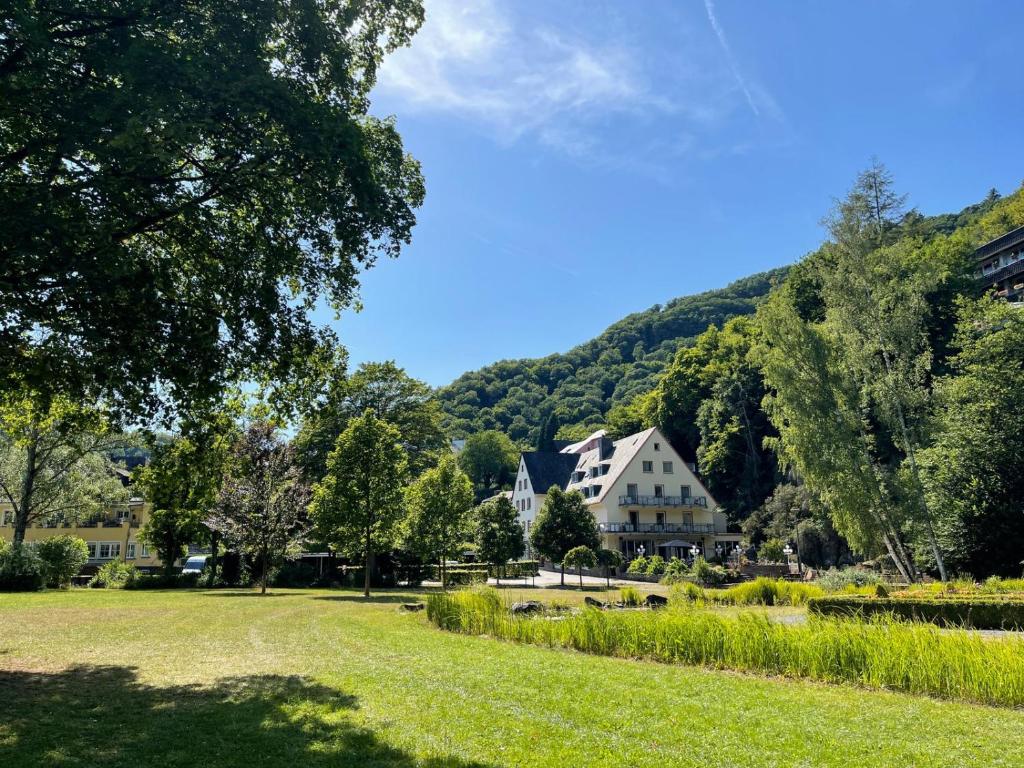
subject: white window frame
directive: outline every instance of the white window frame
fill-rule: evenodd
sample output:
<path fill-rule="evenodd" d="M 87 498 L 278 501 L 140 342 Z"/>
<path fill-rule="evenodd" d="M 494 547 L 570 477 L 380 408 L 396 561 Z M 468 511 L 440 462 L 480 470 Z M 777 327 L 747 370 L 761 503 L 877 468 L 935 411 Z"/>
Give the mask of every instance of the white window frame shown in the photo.
<path fill-rule="evenodd" d="M 98 542 L 98 555 L 97 559 L 102 560 L 110 560 L 119 559 L 121 552 L 121 542 L 116 542 L 107 541 L 103 542 Z M 104 556 L 104 548 L 107 548 L 107 554 Z"/>
<path fill-rule="evenodd" d="M 126 560 L 136 560 L 136 553 L 137 549 L 136 542 L 132 541 L 127 543 L 126 550 Z"/>
<path fill-rule="evenodd" d="M 98 551 L 98 542 L 87 542 L 88 556 L 88 560 L 96 560 Z"/>

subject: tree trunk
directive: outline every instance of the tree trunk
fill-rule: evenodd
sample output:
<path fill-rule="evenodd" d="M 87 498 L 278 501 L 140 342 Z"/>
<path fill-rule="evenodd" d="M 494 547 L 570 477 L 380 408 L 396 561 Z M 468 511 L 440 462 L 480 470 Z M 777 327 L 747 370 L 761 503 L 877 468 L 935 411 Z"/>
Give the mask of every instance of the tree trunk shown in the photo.
<path fill-rule="evenodd" d="M 261 593 L 262 594 L 266 594 L 268 571 L 268 562 L 269 558 L 265 552 L 262 559 Z"/>
<path fill-rule="evenodd" d="M 13 546 L 20 546 L 24 541 L 29 519 L 29 514 L 32 507 L 32 498 L 34 491 L 34 483 L 37 471 L 36 460 L 38 445 L 38 430 L 33 428 L 32 437 L 26 449 L 26 470 L 23 478 L 20 502 L 15 515 L 15 528 L 13 534 Z"/>
<path fill-rule="evenodd" d="M 211 534 L 211 568 L 207 584 L 208 588 L 213 588 L 215 583 L 218 559 L 217 551 L 219 543 L 219 535 L 217 531 L 213 531 Z"/>
<path fill-rule="evenodd" d="M 560 579 L 561 587 L 565 585 L 564 579 L 565 571 L 565 567 L 564 562 L 560 564 L 561 574 Z"/>
<path fill-rule="evenodd" d="M 584 587 L 583 581 L 582 566 L 580 566 L 578 570 L 579 577 L 580 583 L 580 588 L 582 592 Z"/>

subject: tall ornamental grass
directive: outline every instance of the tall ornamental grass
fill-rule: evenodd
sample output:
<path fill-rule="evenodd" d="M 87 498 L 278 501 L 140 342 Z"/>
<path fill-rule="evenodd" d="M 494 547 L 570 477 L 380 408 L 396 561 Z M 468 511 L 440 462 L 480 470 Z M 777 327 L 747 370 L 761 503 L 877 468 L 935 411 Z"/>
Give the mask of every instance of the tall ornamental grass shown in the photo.
<path fill-rule="evenodd" d="M 988 639 L 965 631 L 943 631 L 933 626 L 880 618 L 864 621 L 812 618 L 804 625 L 777 624 L 756 611 L 728 617 L 693 608 L 675 607 L 662 611 L 609 611 L 587 608 L 573 615 L 520 617 L 512 614 L 496 595 L 478 591 L 431 595 L 428 599 L 428 618 L 445 630 L 602 655 L 645 659 L 851 684 L 1002 706 L 1024 706 L 1024 640 L 1017 638 Z"/>

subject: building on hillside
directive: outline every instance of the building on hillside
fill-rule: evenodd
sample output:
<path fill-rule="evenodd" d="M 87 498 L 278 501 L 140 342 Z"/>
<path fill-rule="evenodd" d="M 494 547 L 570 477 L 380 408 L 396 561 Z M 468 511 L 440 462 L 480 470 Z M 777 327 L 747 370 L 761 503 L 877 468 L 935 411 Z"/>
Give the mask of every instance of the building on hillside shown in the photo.
<path fill-rule="evenodd" d="M 103 512 L 78 519 L 56 519 L 40 521 L 26 529 L 25 541 L 30 544 L 60 535 L 71 535 L 85 540 L 89 549 L 88 566 L 98 566 L 112 560 L 121 560 L 135 565 L 143 570 L 156 570 L 160 565 L 155 552 L 150 550 L 138 537 L 139 530 L 147 519 L 150 507 L 140 498 L 133 498 L 126 503 L 114 506 Z M 14 511 L 9 503 L 0 504 L 0 538 L 11 543 L 14 533 Z"/>
<path fill-rule="evenodd" d="M 986 290 L 992 290 L 999 296 L 1014 302 L 1024 301 L 1024 227 L 1019 227 L 979 247 L 975 252 L 975 262 L 977 266 L 976 278 L 985 286 Z"/>
<path fill-rule="evenodd" d="M 513 496 L 513 500 L 527 534 L 551 485 L 582 493 L 599 527 L 603 547 L 620 551 L 629 560 L 640 554 L 688 558 L 694 547 L 707 558 L 731 549 L 739 543 L 740 534 L 728 532 L 726 517 L 693 471 L 655 427 L 616 441 L 610 440 L 602 430 L 555 453 L 528 452 L 521 455 Z"/>

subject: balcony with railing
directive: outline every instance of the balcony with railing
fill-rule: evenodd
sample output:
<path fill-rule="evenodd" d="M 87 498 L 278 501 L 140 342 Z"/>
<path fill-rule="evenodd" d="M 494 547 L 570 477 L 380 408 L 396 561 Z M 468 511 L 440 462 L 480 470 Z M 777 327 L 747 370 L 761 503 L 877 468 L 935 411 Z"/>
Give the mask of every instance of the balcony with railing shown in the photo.
<path fill-rule="evenodd" d="M 644 495 L 624 495 L 619 497 L 619 507 L 635 506 L 646 507 L 694 507 L 707 508 L 707 498 L 703 496 L 666 496 Z"/>
<path fill-rule="evenodd" d="M 714 523 L 635 523 L 624 522 L 620 523 L 599 523 L 599 529 L 601 533 L 629 533 L 662 534 L 712 534 L 716 533 Z"/>

